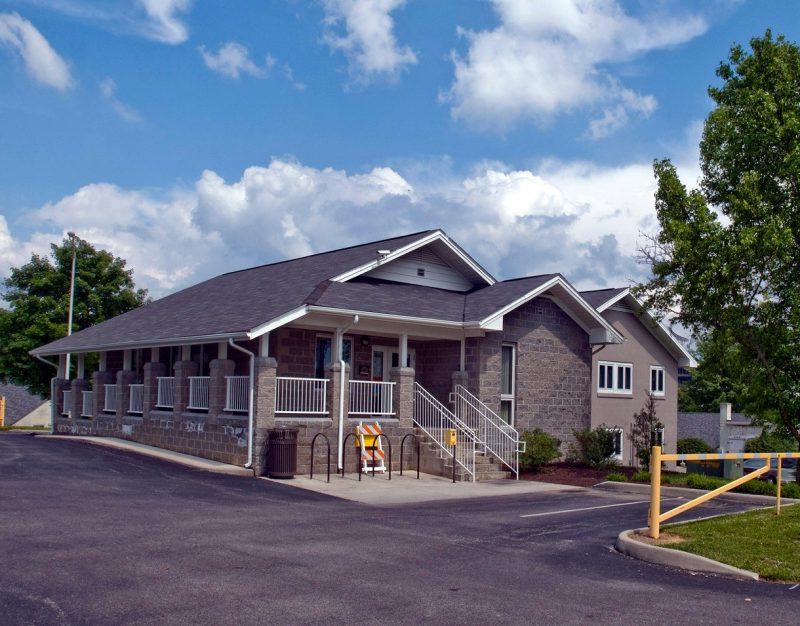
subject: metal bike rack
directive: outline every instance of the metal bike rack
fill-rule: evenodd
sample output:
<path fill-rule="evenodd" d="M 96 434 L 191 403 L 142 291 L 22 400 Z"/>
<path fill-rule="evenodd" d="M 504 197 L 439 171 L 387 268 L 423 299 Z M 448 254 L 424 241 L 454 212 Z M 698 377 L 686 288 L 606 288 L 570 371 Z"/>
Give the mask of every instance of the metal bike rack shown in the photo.
<path fill-rule="evenodd" d="M 350 433 L 346 435 L 343 441 L 342 448 L 342 461 L 341 476 L 343 479 L 345 475 L 346 463 L 346 459 L 347 443 L 351 437 L 355 437 L 355 433 Z M 359 472 L 359 481 L 360 479 L 360 457 L 358 462 Z"/>
<path fill-rule="evenodd" d="M 329 438 L 325 434 L 320 432 L 315 435 L 312 440 L 311 445 L 310 472 L 310 479 L 313 479 L 314 463 L 314 458 L 315 444 L 318 437 L 322 436 L 325 440 L 327 447 L 327 482 L 330 483 L 330 474 L 331 452 L 331 448 Z"/>
<path fill-rule="evenodd" d="M 414 433 L 409 433 L 404 436 L 401 441 L 400 458 L 400 475 L 403 475 L 404 447 L 405 442 L 408 437 L 413 437 L 416 445 L 417 460 L 416 469 L 417 474 L 416 478 L 419 479 L 420 477 L 420 441 L 418 436 Z"/>

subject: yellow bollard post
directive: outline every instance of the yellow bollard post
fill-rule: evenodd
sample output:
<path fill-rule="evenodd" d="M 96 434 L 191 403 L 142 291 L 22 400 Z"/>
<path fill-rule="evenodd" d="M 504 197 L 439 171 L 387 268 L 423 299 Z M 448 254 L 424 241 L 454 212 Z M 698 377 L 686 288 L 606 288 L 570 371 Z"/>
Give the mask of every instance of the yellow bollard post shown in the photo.
<path fill-rule="evenodd" d="M 782 482 L 782 455 L 779 454 L 777 461 L 777 486 L 776 491 L 777 495 L 776 508 L 776 515 L 780 515 L 781 511 L 781 504 Z"/>
<path fill-rule="evenodd" d="M 653 446 L 651 451 L 650 462 L 651 486 L 651 491 L 649 530 L 650 537 L 654 539 L 658 539 L 660 535 L 660 498 L 661 476 L 661 456 L 662 450 L 660 446 Z"/>

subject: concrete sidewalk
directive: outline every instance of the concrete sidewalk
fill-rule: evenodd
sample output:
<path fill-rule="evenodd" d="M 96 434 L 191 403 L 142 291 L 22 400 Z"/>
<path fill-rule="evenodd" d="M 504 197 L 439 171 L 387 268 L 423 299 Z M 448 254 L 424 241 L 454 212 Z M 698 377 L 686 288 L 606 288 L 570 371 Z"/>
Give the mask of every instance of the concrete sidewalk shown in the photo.
<path fill-rule="evenodd" d="M 361 503 L 370 505 L 381 506 L 441 501 L 519 495 L 551 492 L 586 491 L 584 488 L 555 484 L 522 480 L 502 480 L 473 483 L 469 482 L 460 482 L 452 483 L 451 479 L 420 473 L 420 479 L 416 479 L 416 471 L 411 471 L 402 476 L 393 471 L 391 482 L 386 475 L 364 475 L 359 483 L 357 474 L 347 474 L 344 478 L 336 474 L 331 474 L 331 482 L 327 484 L 325 471 L 315 475 L 313 480 L 306 475 L 284 480 L 280 480 L 260 477 L 265 480 Z"/>
<path fill-rule="evenodd" d="M 223 463 L 139 443 L 111 437 L 79 436 L 72 436 L 40 434 L 36 437 L 47 439 L 54 439 L 64 441 L 79 441 L 87 443 L 136 453 L 166 461 L 172 462 L 195 469 L 229 475 L 247 476 L 252 477 L 254 471 L 242 467 Z"/>

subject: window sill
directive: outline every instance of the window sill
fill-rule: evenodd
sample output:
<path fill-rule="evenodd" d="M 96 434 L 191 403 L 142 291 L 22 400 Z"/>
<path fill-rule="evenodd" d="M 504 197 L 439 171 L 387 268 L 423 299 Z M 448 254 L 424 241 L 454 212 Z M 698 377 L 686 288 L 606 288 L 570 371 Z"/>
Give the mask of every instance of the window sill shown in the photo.
<path fill-rule="evenodd" d="M 597 392 L 597 397 L 604 398 L 632 399 L 633 397 L 632 392 L 619 393 L 607 392 Z"/>

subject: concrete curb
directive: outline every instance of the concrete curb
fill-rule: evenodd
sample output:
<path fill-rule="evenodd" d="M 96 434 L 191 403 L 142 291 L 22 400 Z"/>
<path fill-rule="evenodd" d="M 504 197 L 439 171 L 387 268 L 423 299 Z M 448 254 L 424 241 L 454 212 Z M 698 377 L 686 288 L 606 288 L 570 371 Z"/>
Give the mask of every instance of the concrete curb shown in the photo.
<path fill-rule="evenodd" d="M 636 539 L 632 535 L 638 532 L 643 532 L 648 529 L 629 529 L 620 533 L 615 544 L 616 550 L 623 554 L 647 562 L 698 572 L 722 575 L 742 580 L 759 580 L 759 575 L 754 572 L 737 568 L 705 557 L 682 551 L 647 544 Z"/>
<path fill-rule="evenodd" d="M 109 437 L 75 436 L 37 434 L 39 438 L 73 441 L 77 441 L 135 453 L 165 461 L 171 462 L 195 469 L 222 474 L 229 475 L 253 477 L 253 470 L 212 460 L 206 459 L 125 440 Z"/>
<path fill-rule="evenodd" d="M 607 481 L 593 486 L 597 489 L 641 495 L 650 495 L 650 484 L 626 483 Z M 776 505 L 776 496 L 771 496 L 728 492 L 715 498 L 719 500 L 752 504 Z M 694 498 L 709 492 L 704 490 L 680 487 L 661 486 L 661 495 Z M 788 505 L 800 502 L 800 500 L 785 498 L 781 498 L 781 503 Z"/>

